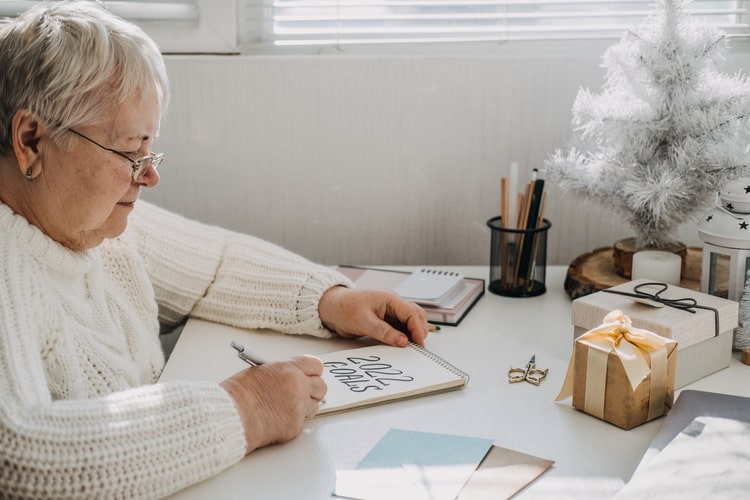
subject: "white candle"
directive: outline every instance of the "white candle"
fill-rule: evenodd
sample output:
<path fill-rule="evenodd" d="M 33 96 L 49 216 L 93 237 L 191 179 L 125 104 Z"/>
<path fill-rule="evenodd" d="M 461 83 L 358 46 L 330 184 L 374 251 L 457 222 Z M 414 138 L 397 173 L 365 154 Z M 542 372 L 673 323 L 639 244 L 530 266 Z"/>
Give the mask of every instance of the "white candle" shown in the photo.
<path fill-rule="evenodd" d="M 681 257 L 675 253 L 663 251 L 640 251 L 633 254 L 632 267 L 632 279 L 647 279 L 674 285 L 680 285 Z"/>

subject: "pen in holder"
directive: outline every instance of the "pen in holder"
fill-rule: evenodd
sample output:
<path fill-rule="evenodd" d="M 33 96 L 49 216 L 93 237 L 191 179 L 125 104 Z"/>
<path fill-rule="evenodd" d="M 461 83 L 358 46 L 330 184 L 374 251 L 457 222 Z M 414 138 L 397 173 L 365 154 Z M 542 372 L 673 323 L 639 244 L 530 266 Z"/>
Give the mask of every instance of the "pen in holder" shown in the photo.
<path fill-rule="evenodd" d="M 546 268 L 547 234 L 551 224 L 547 219 L 542 219 L 541 223 L 536 228 L 522 229 L 505 227 L 502 222 L 502 216 L 488 219 L 487 224 L 491 230 L 490 273 L 488 289 L 494 294 L 512 297 L 530 297 L 543 294 L 546 290 L 545 282 Z"/>

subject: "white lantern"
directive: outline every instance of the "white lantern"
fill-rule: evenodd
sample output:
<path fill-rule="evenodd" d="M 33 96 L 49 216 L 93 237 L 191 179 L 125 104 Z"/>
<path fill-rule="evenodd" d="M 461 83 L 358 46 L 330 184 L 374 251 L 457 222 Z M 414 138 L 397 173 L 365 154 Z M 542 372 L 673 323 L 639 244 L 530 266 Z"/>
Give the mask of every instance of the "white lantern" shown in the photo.
<path fill-rule="evenodd" d="M 744 290 L 746 270 L 750 267 L 750 178 L 739 178 L 727 184 L 719 194 L 717 204 L 706 213 L 698 224 L 698 233 L 704 244 L 702 259 L 701 292 L 734 300 L 739 301 Z"/>

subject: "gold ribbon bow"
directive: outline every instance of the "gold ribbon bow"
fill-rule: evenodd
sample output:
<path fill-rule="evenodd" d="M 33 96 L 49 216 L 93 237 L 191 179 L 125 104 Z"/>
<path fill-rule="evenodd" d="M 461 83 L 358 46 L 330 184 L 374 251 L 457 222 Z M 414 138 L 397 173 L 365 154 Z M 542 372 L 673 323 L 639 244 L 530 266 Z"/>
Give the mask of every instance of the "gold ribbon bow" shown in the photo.
<path fill-rule="evenodd" d="M 604 418 L 605 393 L 607 374 L 607 362 L 609 354 L 614 351 L 621 360 L 629 382 L 634 391 L 650 372 L 651 378 L 648 420 L 658 417 L 664 413 L 666 399 L 668 376 L 667 344 L 672 341 L 646 330 L 634 328 L 630 319 L 620 310 L 613 310 L 605 316 L 603 324 L 577 338 L 575 342 L 585 342 L 596 348 L 588 348 L 584 411 L 599 418 Z M 562 389 L 556 399 L 558 401 L 573 395 L 573 386 L 575 359 L 575 347 L 574 349 Z"/>

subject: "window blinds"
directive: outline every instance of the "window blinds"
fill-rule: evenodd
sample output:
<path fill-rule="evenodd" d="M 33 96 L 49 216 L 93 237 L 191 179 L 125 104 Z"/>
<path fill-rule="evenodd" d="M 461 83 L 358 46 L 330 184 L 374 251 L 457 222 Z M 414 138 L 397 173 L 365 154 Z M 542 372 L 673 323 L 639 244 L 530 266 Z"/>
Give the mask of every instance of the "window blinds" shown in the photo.
<path fill-rule="evenodd" d="M 245 0 L 242 5 L 240 41 L 247 44 L 300 45 L 330 45 L 400 43 L 615 38 L 621 36 L 624 30 L 641 22 L 654 8 L 654 1 L 628 0 L 612 1 L 598 0 L 270 0 Z M 730 35 L 748 35 L 748 10 L 743 1 L 695 0 L 686 8 L 690 12 L 723 29 Z"/>
<path fill-rule="evenodd" d="M 618 38 L 624 30 L 641 22 L 654 9 L 654 0 L 345 0 L 146 0 L 106 1 L 100 2 L 115 14 L 140 24 L 159 44 L 165 53 L 215 52 L 220 53 L 238 52 L 238 39 L 244 47 L 329 46 L 393 44 L 399 43 L 452 42 Z M 730 36 L 750 36 L 749 1 L 695 0 L 688 5 L 688 11 L 722 29 Z M 0 0 L 0 16 L 14 16 L 38 1 Z"/>

